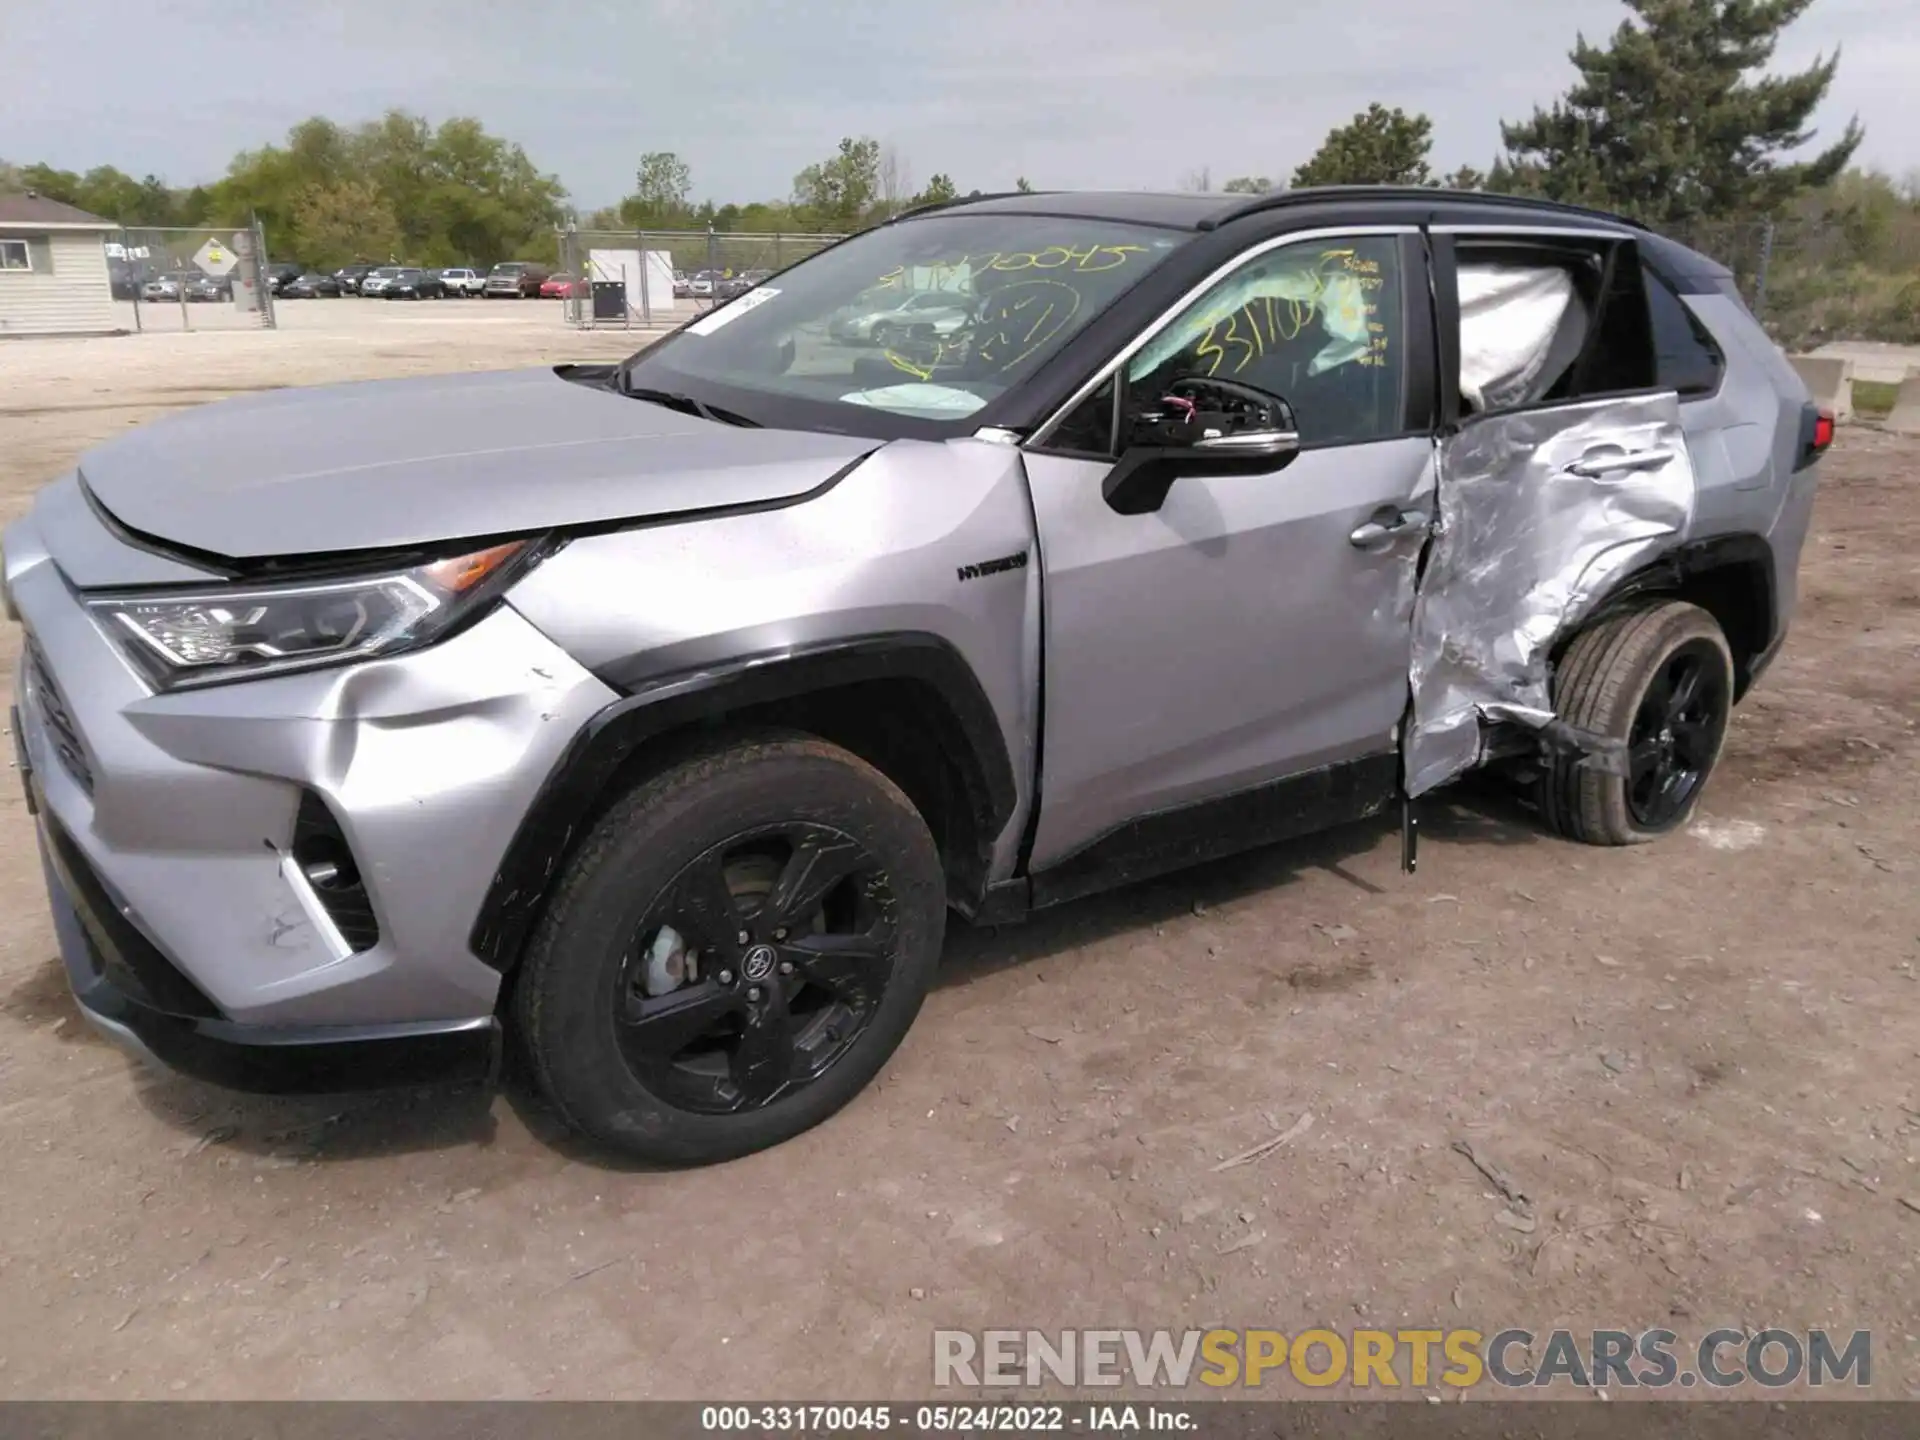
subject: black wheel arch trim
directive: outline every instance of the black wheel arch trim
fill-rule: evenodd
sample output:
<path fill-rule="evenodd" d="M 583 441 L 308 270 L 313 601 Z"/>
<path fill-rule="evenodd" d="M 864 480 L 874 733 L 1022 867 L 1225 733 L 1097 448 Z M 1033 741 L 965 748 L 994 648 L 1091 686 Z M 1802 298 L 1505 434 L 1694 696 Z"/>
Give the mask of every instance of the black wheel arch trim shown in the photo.
<path fill-rule="evenodd" d="M 1776 652 L 1783 637 L 1780 626 L 1773 551 L 1770 542 L 1759 534 L 1744 532 L 1703 538 L 1675 547 L 1625 576 L 1612 587 L 1581 627 L 1650 598 L 1684 592 L 1689 583 L 1711 572 L 1736 568 L 1757 579 L 1759 592 L 1750 599 L 1762 608 L 1749 645 L 1733 645 L 1735 665 L 1735 700 L 1743 697 Z M 1739 637 L 1729 635 L 1730 644 Z"/>
<path fill-rule="evenodd" d="M 471 930 L 468 944 L 479 959 L 503 973 L 515 964 L 547 897 L 616 772 L 641 746 L 687 727 L 719 720 L 744 709 L 874 680 L 909 679 L 929 685 L 950 710 L 968 742 L 963 753 L 955 755 L 982 848 L 989 849 L 1013 815 L 1017 804 L 1015 773 L 1005 738 L 990 701 L 970 665 L 949 641 L 927 632 L 888 632 L 736 658 L 723 665 L 664 675 L 607 706 L 584 726 L 549 774 L 510 842 Z M 972 858 L 984 884 L 987 854 Z M 954 895 L 957 905 L 971 897 Z"/>

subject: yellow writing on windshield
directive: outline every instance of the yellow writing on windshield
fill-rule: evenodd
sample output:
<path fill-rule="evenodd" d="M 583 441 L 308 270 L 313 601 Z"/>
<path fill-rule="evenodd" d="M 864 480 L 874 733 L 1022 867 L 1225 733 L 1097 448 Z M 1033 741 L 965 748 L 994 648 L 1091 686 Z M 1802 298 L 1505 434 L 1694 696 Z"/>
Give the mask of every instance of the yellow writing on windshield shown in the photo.
<path fill-rule="evenodd" d="M 1035 279 L 1005 283 L 992 291 L 973 336 L 974 353 L 982 363 L 1003 372 L 1014 368 L 1060 333 L 1081 306 L 1080 291 L 1060 280 Z"/>
<path fill-rule="evenodd" d="M 1011 372 L 1054 339 L 1068 326 L 1082 304 L 1079 290 L 1062 280 L 1034 278 L 1001 283 L 984 297 L 976 317 L 951 337 L 911 337 L 882 351 L 889 365 L 920 380 L 929 380 L 936 370 L 964 365 L 976 374 Z"/>
<path fill-rule="evenodd" d="M 1132 255 L 1146 253 L 1148 248 L 1137 244 L 1058 244 L 1031 251 L 1002 251 L 971 253 L 912 266 L 899 266 L 878 278 L 873 289 L 901 288 L 907 285 L 910 272 L 923 273 L 928 283 L 920 288 L 947 289 L 947 283 L 969 274 L 1033 270 L 1093 274 L 1114 270 L 1124 266 Z"/>

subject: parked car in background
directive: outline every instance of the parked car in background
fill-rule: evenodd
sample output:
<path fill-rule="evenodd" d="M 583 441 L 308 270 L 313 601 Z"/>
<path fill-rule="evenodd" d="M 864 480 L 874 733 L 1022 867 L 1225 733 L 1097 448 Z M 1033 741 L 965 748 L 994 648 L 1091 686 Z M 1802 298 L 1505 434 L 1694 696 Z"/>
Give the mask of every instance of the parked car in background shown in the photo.
<path fill-rule="evenodd" d="M 180 302 L 184 291 L 191 300 L 190 288 L 194 282 L 202 278 L 198 272 L 175 271 L 161 274 L 149 279 L 141 288 L 141 299 L 148 302 Z"/>
<path fill-rule="evenodd" d="M 716 299 L 721 300 L 736 298 L 754 287 L 754 282 L 742 271 L 729 276 L 725 276 L 717 282 L 714 292 Z"/>
<path fill-rule="evenodd" d="M 694 273 L 689 280 L 689 295 L 693 298 L 711 298 L 714 293 L 715 273 L 709 270 L 702 270 Z"/>
<path fill-rule="evenodd" d="M 358 293 L 363 296 L 373 297 L 381 295 L 394 279 L 398 277 L 406 267 L 398 266 L 381 266 L 371 270 L 360 280 Z"/>
<path fill-rule="evenodd" d="M 308 298 L 338 298 L 342 292 L 341 282 L 333 276 L 318 272 L 308 272 L 283 285 L 278 293 L 281 298 L 295 299 Z"/>
<path fill-rule="evenodd" d="M 278 295 L 286 285 L 291 283 L 307 273 L 307 268 L 294 262 L 273 262 L 266 267 L 265 277 L 270 293 Z"/>
<path fill-rule="evenodd" d="M 910 339 L 922 340 L 943 339 L 963 329 L 970 317 L 970 297 L 951 291 L 928 291 L 897 297 L 887 296 L 876 304 L 854 306 L 834 316 L 827 327 L 832 338 L 846 344 L 870 344 L 885 347 Z"/>
<path fill-rule="evenodd" d="M 375 267 L 371 263 L 357 262 L 340 268 L 333 273 L 333 278 L 339 282 L 341 293 L 347 295 L 357 294 L 362 281 Z"/>
<path fill-rule="evenodd" d="M 232 298 L 230 277 L 195 274 L 186 279 L 187 299 L 193 303 L 212 303 Z"/>
<path fill-rule="evenodd" d="M 541 298 L 569 298 L 574 292 L 574 288 L 577 282 L 574 276 L 564 274 L 555 274 L 541 282 L 538 293 Z"/>
<path fill-rule="evenodd" d="M 446 292 L 444 283 L 437 272 L 408 266 L 400 270 L 380 291 L 381 297 L 390 300 L 396 299 L 415 300 L 444 298 Z"/>
<path fill-rule="evenodd" d="M 485 287 L 485 277 L 471 268 L 455 267 L 443 269 L 438 272 L 446 295 L 456 297 L 472 297 L 481 295 Z"/>
<path fill-rule="evenodd" d="M 683 272 L 676 270 L 673 274 L 672 294 L 676 298 L 689 298 L 692 294 L 690 277 Z"/>
<path fill-rule="evenodd" d="M 533 298 L 539 295 L 541 287 L 551 272 L 545 267 L 533 262 L 512 261 L 496 264 L 488 274 L 483 291 L 484 298 Z"/>

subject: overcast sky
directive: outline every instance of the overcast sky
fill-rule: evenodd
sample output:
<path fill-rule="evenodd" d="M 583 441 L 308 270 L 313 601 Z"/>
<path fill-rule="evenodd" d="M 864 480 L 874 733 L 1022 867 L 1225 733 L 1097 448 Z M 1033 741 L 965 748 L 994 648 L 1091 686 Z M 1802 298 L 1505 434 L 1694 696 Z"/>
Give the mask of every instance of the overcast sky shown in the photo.
<path fill-rule="evenodd" d="M 1437 168 L 1490 161 L 1502 118 L 1520 118 L 1562 90 L 1574 74 L 1565 57 L 1579 30 L 1602 38 L 1626 13 L 1617 0 L 884 0 L 167 0 L 89 8 L 57 0 L 0 0 L 0 158 L 80 170 L 103 163 L 181 184 L 217 178 L 235 150 L 280 139 L 294 122 L 316 113 L 352 123 L 398 105 L 439 120 L 462 113 L 523 144 L 538 165 L 559 175 L 583 210 L 620 198 L 643 151 L 674 150 L 691 164 L 697 196 L 720 200 L 784 198 L 795 173 L 849 135 L 874 135 L 897 148 L 916 186 L 938 170 L 965 189 L 1009 189 L 1020 174 L 1041 187 L 1173 187 L 1204 165 L 1217 185 L 1238 174 L 1287 175 L 1335 124 L 1376 99 L 1433 117 Z M 1856 112 L 1868 128 L 1862 160 L 1902 175 L 1920 163 L 1920 0 L 1816 0 L 1776 57 L 1785 68 L 1843 43 L 1846 52 L 1819 130 L 1830 137 Z"/>

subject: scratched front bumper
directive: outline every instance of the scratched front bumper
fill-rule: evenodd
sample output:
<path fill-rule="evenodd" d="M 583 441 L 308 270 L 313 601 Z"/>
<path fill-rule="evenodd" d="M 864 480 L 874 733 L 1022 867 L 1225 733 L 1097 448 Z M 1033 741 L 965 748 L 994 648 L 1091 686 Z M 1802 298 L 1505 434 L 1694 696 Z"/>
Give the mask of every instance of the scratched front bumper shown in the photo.
<path fill-rule="evenodd" d="M 137 1057 L 230 1089 L 273 1094 L 327 1094 L 423 1084 L 491 1080 L 498 1072 L 501 1032 L 495 1018 L 352 1026 L 272 1026 L 236 1024 L 219 1015 L 212 1003 L 120 911 L 119 901 L 44 807 L 36 776 L 29 768 L 22 777 L 37 821 L 37 834 L 52 920 L 70 985 L 85 1018 L 114 1043 Z"/>
<path fill-rule="evenodd" d="M 543 780 L 586 720 L 616 697 L 506 604 L 443 644 L 413 654 L 337 669 L 157 695 L 138 677 L 69 586 L 28 518 L 5 534 L 6 582 L 27 636 L 15 689 L 21 759 L 34 775 L 34 799 L 77 863 L 97 879 L 115 914 L 206 1000 L 217 1023 L 253 1027 L 352 1027 L 490 1022 L 501 976 L 469 950 L 468 934 L 509 838 Z M 297 815 L 317 799 L 333 817 L 357 864 L 377 923 L 377 940 L 356 951 L 325 920 L 293 856 Z M 58 920 L 63 887 L 50 881 L 50 902 Z"/>

